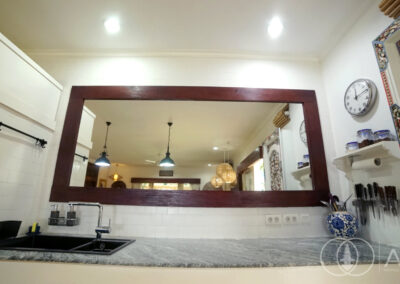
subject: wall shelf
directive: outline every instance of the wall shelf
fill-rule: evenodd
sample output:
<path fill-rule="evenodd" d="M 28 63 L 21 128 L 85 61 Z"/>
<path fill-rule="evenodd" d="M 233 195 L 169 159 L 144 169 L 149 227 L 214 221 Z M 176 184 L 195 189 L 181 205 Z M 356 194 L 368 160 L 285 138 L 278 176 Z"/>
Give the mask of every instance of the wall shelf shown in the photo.
<path fill-rule="evenodd" d="M 352 162 L 355 160 L 362 160 L 374 158 L 389 158 L 400 159 L 400 150 L 399 145 L 397 141 L 384 141 L 350 152 L 338 157 L 333 160 L 333 164 L 340 170 L 344 172 L 349 172 L 352 168 Z"/>
<path fill-rule="evenodd" d="M 291 173 L 295 179 L 301 182 L 302 182 L 306 179 L 310 179 L 310 172 L 311 174 L 310 166 L 307 166 L 296 170 Z"/>

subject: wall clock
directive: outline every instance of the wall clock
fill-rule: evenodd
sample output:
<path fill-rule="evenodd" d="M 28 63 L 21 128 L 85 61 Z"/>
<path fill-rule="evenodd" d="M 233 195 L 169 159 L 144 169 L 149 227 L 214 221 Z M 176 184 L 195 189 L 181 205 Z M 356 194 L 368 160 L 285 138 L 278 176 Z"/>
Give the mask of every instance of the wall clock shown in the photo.
<path fill-rule="evenodd" d="M 367 79 L 358 79 L 351 83 L 347 89 L 345 93 L 344 100 L 344 104 L 346 109 L 351 115 L 356 116 L 362 116 L 366 114 L 370 111 L 373 106 L 375 102 L 377 90 L 376 86 L 371 80 Z"/>

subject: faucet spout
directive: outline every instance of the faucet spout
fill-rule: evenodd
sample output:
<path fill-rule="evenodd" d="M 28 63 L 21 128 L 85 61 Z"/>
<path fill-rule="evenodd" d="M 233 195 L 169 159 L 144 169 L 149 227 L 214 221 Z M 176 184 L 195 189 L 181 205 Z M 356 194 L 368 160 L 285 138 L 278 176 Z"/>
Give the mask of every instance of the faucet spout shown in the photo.
<path fill-rule="evenodd" d="M 97 226 L 95 230 L 96 234 L 96 238 L 99 239 L 101 238 L 101 234 L 104 233 L 110 233 L 111 231 L 111 219 L 109 219 L 109 223 L 108 226 L 102 226 L 102 225 L 103 205 L 99 203 L 81 202 L 69 202 L 68 205 L 71 206 L 91 206 L 98 207 L 99 211 L 98 215 L 98 219 Z"/>

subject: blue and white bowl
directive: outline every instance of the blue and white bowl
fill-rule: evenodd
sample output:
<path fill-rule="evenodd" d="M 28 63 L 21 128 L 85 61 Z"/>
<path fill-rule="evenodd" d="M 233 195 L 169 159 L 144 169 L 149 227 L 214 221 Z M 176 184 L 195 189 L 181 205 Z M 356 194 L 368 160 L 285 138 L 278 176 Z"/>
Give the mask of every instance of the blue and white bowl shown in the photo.
<path fill-rule="evenodd" d="M 328 215 L 327 218 L 327 223 L 329 231 L 336 237 L 347 238 L 351 238 L 355 237 L 358 231 L 359 225 L 358 219 L 347 211 L 338 211 Z"/>

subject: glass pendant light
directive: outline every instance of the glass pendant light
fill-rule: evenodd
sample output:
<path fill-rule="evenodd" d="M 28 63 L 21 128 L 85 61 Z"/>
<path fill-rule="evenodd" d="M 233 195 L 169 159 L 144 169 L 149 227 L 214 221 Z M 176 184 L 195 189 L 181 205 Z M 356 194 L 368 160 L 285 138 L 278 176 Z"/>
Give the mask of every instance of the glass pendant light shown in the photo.
<path fill-rule="evenodd" d="M 222 179 L 223 183 L 230 184 L 232 184 L 237 181 L 236 180 L 237 178 L 236 173 L 233 169 L 231 165 L 225 161 L 225 149 L 224 151 L 224 163 L 219 164 L 216 169 L 216 176 Z M 228 152 L 228 161 L 229 159 L 229 150 Z M 229 141 L 227 144 L 229 145 Z"/>
<path fill-rule="evenodd" d="M 169 146 L 170 142 L 170 133 L 171 127 L 173 123 L 172 122 L 168 122 L 169 129 L 168 140 L 168 145 L 166 154 L 165 158 L 161 160 L 159 166 L 162 167 L 173 167 L 175 166 L 175 162 L 170 158 Z"/>
<path fill-rule="evenodd" d="M 103 152 L 101 153 L 99 158 L 95 161 L 95 165 L 101 167 L 107 167 L 111 164 L 108 158 L 107 157 L 107 146 L 106 146 L 108 135 L 108 131 L 109 127 L 111 124 L 112 123 L 107 121 L 106 123 L 107 127 L 105 139 L 105 143 L 103 148 Z"/>
<path fill-rule="evenodd" d="M 224 182 L 221 177 L 220 177 L 216 175 L 217 176 L 213 176 L 211 180 L 211 183 L 214 188 L 220 188 L 224 183 Z"/>

